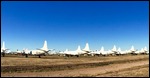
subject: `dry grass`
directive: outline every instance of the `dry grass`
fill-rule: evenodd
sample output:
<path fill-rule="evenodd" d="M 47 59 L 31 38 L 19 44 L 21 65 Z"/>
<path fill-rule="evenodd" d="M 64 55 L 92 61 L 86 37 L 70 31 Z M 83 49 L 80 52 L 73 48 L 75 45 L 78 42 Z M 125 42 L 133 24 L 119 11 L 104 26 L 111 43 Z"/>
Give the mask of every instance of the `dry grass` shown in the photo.
<path fill-rule="evenodd" d="M 79 58 L 75 57 L 71 57 L 67 58 L 69 57 L 52 56 L 44 56 L 41 58 L 36 57 L 38 56 L 30 56 L 29 58 L 21 57 L 23 56 L 10 57 L 6 56 L 8 57 L 1 57 L 1 66 L 25 66 L 40 65 L 53 65 L 68 64 L 73 64 L 88 63 L 103 62 L 111 61 L 120 60 L 130 60 L 135 59 L 139 58 L 137 59 L 149 58 L 149 56 L 147 55 L 141 55 L 133 56 L 129 55 L 127 56 L 115 56 L 99 57 L 77 57 Z"/>
<path fill-rule="evenodd" d="M 117 56 L 101 57 L 78 57 L 80 58 L 74 57 L 68 58 L 64 57 L 54 56 L 47 56 L 40 58 L 33 58 L 29 57 L 31 58 L 15 57 L 1 57 L 1 72 L 7 72 L 5 73 L 10 72 L 8 73 L 17 72 L 37 72 L 48 71 L 65 70 L 70 70 L 82 68 L 94 67 L 107 65 L 112 64 L 121 63 L 132 62 L 137 61 L 146 60 L 150 57 L 147 55 L 139 55 L 135 56 Z"/>
<path fill-rule="evenodd" d="M 111 71 L 101 74 L 94 75 L 94 76 L 103 77 L 149 77 L 149 64 L 145 64 L 147 65 L 137 66 L 130 68 L 123 69 L 116 71 Z"/>
<path fill-rule="evenodd" d="M 1 75 L 4 76 L 8 77 L 9 76 L 14 76 L 36 77 L 48 77 L 46 76 L 53 77 L 59 76 L 68 77 L 149 77 L 149 55 L 126 55 L 124 56 L 110 56 L 102 57 L 104 56 L 97 57 L 93 57 L 89 56 L 85 57 L 70 57 L 52 56 L 42 56 L 42 58 L 39 58 L 35 56 L 30 56 L 29 58 L 25 58 L 21 56 L 16 56 L 18 57 L 13 56 L 1 57 Z"/>

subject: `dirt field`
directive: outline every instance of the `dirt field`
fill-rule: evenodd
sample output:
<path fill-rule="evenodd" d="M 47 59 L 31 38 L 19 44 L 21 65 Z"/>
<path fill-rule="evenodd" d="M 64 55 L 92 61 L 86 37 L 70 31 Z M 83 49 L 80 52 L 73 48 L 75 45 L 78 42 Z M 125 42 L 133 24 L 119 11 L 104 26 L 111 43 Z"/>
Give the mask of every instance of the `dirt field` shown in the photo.
<path fill-rule="evenodd" d="M 149 55 L 125 55 L 123 56 L 109 56 L 103 57 L 105 56 L 93 57 L 89 56 L 85 57 L 72 57 L 54 56 L 44 56 L 40 58 L 39 58 L 35 56 L 30 56 L 29 58 L 25 58 L 21 56 L 13 56 L 1 57 L 1 76 L 4 77 L 149 77 Z"/>

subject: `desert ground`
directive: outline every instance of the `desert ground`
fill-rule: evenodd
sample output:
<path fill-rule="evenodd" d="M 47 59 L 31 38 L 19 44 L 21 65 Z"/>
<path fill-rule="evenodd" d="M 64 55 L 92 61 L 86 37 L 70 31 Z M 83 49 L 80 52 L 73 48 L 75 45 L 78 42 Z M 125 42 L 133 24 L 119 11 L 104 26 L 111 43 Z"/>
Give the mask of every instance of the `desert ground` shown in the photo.
<path fill-rule="evenodd" d="M 6 55 L 6 57 L 1 57 L 1 77 L 149 77 L 149 55 L 129 55 L 111 56 L 93 56 L 69 57 L 59 56 L 55 55 L 51 56 L 43 56 L 40 58 L 37 57 L 39 56 L 30 56 L 27 58 L 24 57 L 19 55 Z"/>

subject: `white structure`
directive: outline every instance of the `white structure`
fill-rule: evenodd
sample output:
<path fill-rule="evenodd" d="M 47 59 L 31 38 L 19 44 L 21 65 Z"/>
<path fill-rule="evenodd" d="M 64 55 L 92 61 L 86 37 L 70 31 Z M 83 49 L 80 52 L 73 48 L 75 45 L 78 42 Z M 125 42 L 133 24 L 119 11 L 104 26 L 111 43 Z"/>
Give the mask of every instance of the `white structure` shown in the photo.
<path fill-rule="evenodd" d="M 88 53 L 91 51 L 89 47 L 89 45 L 90 44 L 86 43 L 85 48 L 82 50 Z"/>
<path fill-rule="evenodd" d="M 7 53 L 6 52 L 10 49 L 5 48 L 5 43 L 4 40 L 1 48 L 1 52 Z"/>
<path fill-rule="evenodd" d="M 105 55 L 107 55 L 111 53 L 111 50 L 105 51 L 103 46 L 102 45 L 100 52 L 100 54 Z"/>
<path fill-rule="evenodd" d="M 90 51 L 88 43 L 86 43 L 85 47 L 82 51 L 79 45 L 77 49 L 77 50 L 73 51 L 69 51 L 67 48 L 65 52 L 64 50 L 65 57 L 66 56 L 70 55 L 77 56 L 84 54 L 88 54 Z"/>
<path fill-rule="evenodd" d="M 111 51 L 109 50 L 108 54 L 117 54 L 117 49 L 115 45 L 114 45 L 113 49 Z"/>
<path fill-rule="evenodd" d="M 74 51 L 69 51 L 67 48 L 66 51 L 63 53 L 67 56 L 68 55 L 79 55 L 78 51 L 80 46 L 78 46 L 78 49 Z"/>
<path fill-rule="evenodd" d="M 116 54 L 122 54 L 120 55 L 124 54 L 127 54 L 127 50 L 125 51 L 121 51 L 121 50 L 120 46 L 118 49 L 118 53 Z"/>
<path fill-rule="evenodd" d="M 89 52 L 91 53 L 87 53 L 93 56 L 98 55 L 100 55 L 100 51 L 96 50 L 94 51 Z"/>
<path fill-rule="evenodd" d="M 135 47 L 132 45 L 130 50 L 127 51 L 128 54 L 135 53 L 137 51 L 133 48 Z"/>
<path fill-rule="evenodd" d="M 137 51 L 134 53 L 139 54 L 149 54 L 147 48 L 148 47 L 144 47 L 143 49 L 142 47 L 140 51 Z"/>
<path fill-rule="evenodd" d="M 6 54 L 9 49 L 5 48 L 5 43 L 4 40 L 1 48 L 1 53 L 3 56 L 4 58 L 5 54 L 5 52 Z"/>
<path fill-rule="evenodd" d="M 115 52 L 113 53 L 117 52 L 116 46 L 114 44 L 114 48 L 113 46 L 112 52 Z"/>
<path fill-rule="evenodd" d="M 117 54 L 117 50 L 115 44 L 114 46 L 111 50 L 105 51 L 104 52 L 104 47 L 102 45 L 100 52 L 100 54 L 104 55 L 108 55 Z"/>
<path fill-rule="evenodd" d="M 45 55 L 47 53 L 48 55 L 48 52 L 53 50 L 54 49 L 49 50 L 47 46 L 47 41 L 45 39 L 43 47 L 36 50 L 29 50 L 25 49 L 24 52 L 25 54 L 29 54 L 31 52 L 32 55 L 36 55 L 39 56 L 39 59 L 41 55 Z"/>
<path fill-rule="evenodd" d="M 145 53 L 148 54 L 149 54 L 149 52 L 146 46 L 144 48 Z"/>
<path fill-rule="evenodd" d="M 1 48 L 1 52 L 5 52 L 10 49 L 5 48 L 5 44 L 4 40 Z"/>

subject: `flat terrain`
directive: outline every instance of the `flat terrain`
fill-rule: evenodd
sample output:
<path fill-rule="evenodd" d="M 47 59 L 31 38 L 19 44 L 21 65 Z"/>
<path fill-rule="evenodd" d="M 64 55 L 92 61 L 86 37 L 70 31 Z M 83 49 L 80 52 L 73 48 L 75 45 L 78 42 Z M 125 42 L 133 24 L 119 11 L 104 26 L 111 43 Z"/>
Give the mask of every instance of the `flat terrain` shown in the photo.
<path fill-rule="evenodd" d="M 43 56 L 40 58 L 39 58 L 36 56 L 29 56 L 29 58 L 26 58 L 22 56 L 9 56 L 9 55 L 5 57 L 1 57 L 1 76 L 4 77 L 149 77 L 149 55 L 133 55 L 115 56 L 94 56 L 96 57 L 89 56 L 73 57 L 53 56 Z"/>

